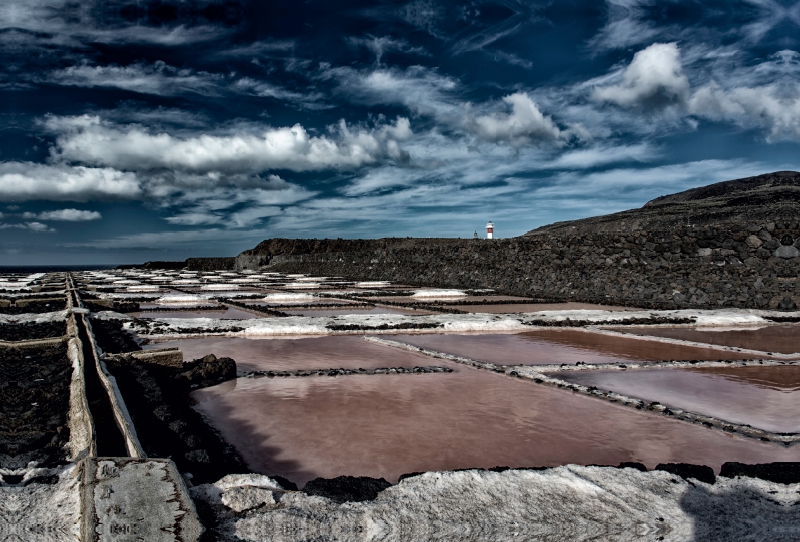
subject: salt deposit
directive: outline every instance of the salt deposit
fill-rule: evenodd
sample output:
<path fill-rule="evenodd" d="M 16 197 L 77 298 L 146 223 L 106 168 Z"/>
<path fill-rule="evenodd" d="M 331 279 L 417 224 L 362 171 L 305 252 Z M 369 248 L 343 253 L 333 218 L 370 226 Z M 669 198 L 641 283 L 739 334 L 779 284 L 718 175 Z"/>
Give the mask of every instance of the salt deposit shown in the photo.
<path fill-rule="evenodd" d="M 328 499 L 295 492 L 279 492 L 280 505 L 238 511 L 230 504 L 243 502 L 235 497 L 237 487 L 249 487 L 250 481 L 227 483 L 224 490 L 210 485 L 191 489 L 193 496 L 207 503 L 221 521 L 220 532 L 248 541 L 298 542 L 308 540 L 337 540 L 343 542 L 404 542 L 412 540 L 491 541 L 545 540 L 559 542 L 610 540 L 622 542 L 645 540 L 680 542 L 688 540 L 771 540 L 792 538 L 800 521 L 800 484 L 785 485 L 751 478 L 718 478 L 713 485 L 695 480 L 688 481 L 664 471 L 642 472 L 632 469 L 569 466 L 541 471 L 502 471 L 431 472 L 409 478 L 381 492 L 374 501 L 338 504 Z"/>
<path fill-rule="evenodd" d="M 459 297 L 468 295 L 464 292 L 459 290 L 440 290 L 430 289 L 428 290 L 418 290 L 413 293 L 411 297 L 420 298 L 438 298 Z"/>
<path fill-rule="evenodd" d="M 235 290 L 240 288 L 240 286 L 236 284 L 209 284 L 201 287 L 200 290 L 212 290 L 216 291 Z"/>
<path fill-rule="evenodd" d="M 274 302 L 303 302 L 315 300 L 317 298 L 311 294 L 303 293 L 286 293 L 281 292 L 277 293 L 270 293 L 262 300 L 269 303 Z"/>

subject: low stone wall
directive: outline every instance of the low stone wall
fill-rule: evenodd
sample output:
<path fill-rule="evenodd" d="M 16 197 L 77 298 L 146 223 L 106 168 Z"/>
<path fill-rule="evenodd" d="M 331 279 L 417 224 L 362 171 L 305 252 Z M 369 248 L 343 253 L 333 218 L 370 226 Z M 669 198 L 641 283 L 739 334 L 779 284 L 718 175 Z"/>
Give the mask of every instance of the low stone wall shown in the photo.
<path fill-rule="evenodd" d="M 231 257 L 218 257 L 214 258 L 188 258 L 186 261 L 186 268 L 193 271 L 211 271 L 230 270 L 234 268 L 235 258 Z"/>
<path fill-rule="evenodd" d="M 645 231 L 572 235 L 545 234 L 498 240 L 424 239 L 385 239 L 365 241 L 270 240 L 236 257 L 236 269 L 256 269 L 266 267 L 276 271 L 334 276 L 357 280 L 386 280 L 404 284 L 474 289 L 491 288 L 508 294 L 529 295 L 551 299 L 660 308 L 707 308 L 730 307 L 792 310 L 800 305 L 800 223 L 763 223 L 709 227 L 685 226 L 666 231 Z"/>

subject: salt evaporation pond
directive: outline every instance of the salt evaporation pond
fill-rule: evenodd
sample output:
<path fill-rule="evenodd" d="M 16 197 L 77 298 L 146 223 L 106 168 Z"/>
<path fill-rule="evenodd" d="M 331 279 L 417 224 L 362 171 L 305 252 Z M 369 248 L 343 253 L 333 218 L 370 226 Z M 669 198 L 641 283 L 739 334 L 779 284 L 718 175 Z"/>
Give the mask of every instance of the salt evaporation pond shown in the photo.
<path fill-rule="evenodd" d="M 746 359 L 753 356 L 707 348 L 615 336 L 574 329 L 546 329 L 512 334 L 399 334 L 386 337 L 397 341 L 428 349 L 478 360 L 501 364 L 539 365 L 544 364 L 574 364 L 580 361 L 592 364 L 612 363 L 636 361 Z"/>
<path fill-rule="evenodd" d="M 655 369 L 624 371 L 610 371 L 604 370 L 556 373 L 551 376 L 587 386 L 592 386 L 647 401 L 656 401 L 664 405 L 719 418 L 731 422 L 750 425 L 768 431 L 780 433 L 800 432 L 800 387 L 800 366 L 767 366 L 761 367 L 682 369 Z"/>
<path fill-rule="evenodd" d="M 768 352 L 776 352 L 786 354 L 800 353 L 800 325 L 785 324 L 765 326 L 756 329 L 708 328 L 636 328 L 624 330 L 624 332 L 719 345 Z"/>
<path fill-rule="evenodd" d="M 180 311 L 148 311 L 137 313 L 128 313 L 132 316 L 147 319 L 192 319 L 201 318 L 224 319 L 250 319 L 263 317 L 250 312 L 234 308 L 226 308 L 223 307 L 219 310 L 211 310 L 193 311 L 189 309 Z"/>
<path fill-rule="evenodd" d="M 800 460 L 800 447 L 786 449 L 775 444 L 735 437 L 721 432 L 484 371 L 452 364 L 455 373 L 295 378 L 244 378 L 193 392 L 198 408 L 242 455 L 250 468 L 259 473 L 284 476 L 300 485 L 317 477 L 331 478 L 342 475 L 382 477 L 394 483 L 402 473 L 470 468 L 555 466 L 569 463 L 616 465 L 624 461 L 640 461 L 650 468 L 661 462 L 684 462 L 709 465 L 717 470 L 726 461 L 753 463 Z"/>
<path fill-rule="evenodd" d="M 174 340 L 144 345 L 145 350 L 167 347 L 178 347 L 183 351 L 185 360 L 197 359 L 211 353 L 219 357 L 231 357 L 236 361 L 238 369 L 244 371 L 276 371 L 308 369 L 343 368 L 347 369 L 393 367 L 407 367 L 441 365 L 439 360 L 426 356 L 380 345 L 366 341 L 360 336 L 326 336 L 289 339 L 253 339 L 233 337 L 210 337 Z"/>
<path fill-rule="evenodd" d="M 390 314 L 403 315 L 427 315 L 432 313 L 428 311 L 420 310 L 380 307 L 371 307 L 373 308 L 355 309 L 349 309 L 345 308 L 337 309 L 331 309 L 285 310 L 282 312 L 293 315 L 312 317 L 322 317 L 346 315 Z"/>

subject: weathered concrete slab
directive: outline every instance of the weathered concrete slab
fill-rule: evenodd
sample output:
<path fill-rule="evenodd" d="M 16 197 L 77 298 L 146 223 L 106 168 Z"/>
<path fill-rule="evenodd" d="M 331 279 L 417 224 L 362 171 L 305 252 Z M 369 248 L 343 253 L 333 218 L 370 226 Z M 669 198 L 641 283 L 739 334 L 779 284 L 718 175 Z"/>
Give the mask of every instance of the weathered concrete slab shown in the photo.
<path fill-rule="evenodd" d="M 0 482 L 0 540 L 19 542 L 79 542 L 81 538 L 81 497 L 79 469 L 74 465 L 69 465 L 51 473 L 46 484 L 34 482 L 27 485 L 8 485 Z"/>
<path fill-rule="evenodd" d="M 533 540 L 562 541 L 640 541 L 659 540 L 679 542 L 690 540 L 797 540 L 800 529 L 800 484 L 787 485 L 749 478 L 718 478 L 714 484 L 684 479 L 663 471 L 641 472 L 632 468 L 586 467 L 571 465 L 548 470 L 433 472 L 410 478 L 381 492 L 374 501 L 337 503 L 329 499 L 296 492 L 273 492 L 274 502 L 266 498 L 241 498 L 264 494 L 269 488 L 260 488 L 244 478 L 237 484 L 209 484 L 191 488 L 195 498 L 205 501 L 218 517 L 217 539 L 280 542 L 319 540 L 391 542 L 439 540 L 471 542 Z"/>
<path fill-rule="evenodd" d="M 84 530 L 84 542 L 131 542 L 144 540 L 150 542 L 191 542 L 199 539 L 203 529 L 183 481 L 173 463 L 166 459 L 91 458 L 84 461 L 84 508 L 83 512 Z"/>
<path fill-rule="evenodd" d="M 155 350 L 131 352 L 123 355 L 129 355 L 134 358 L 145 363 L 155 364 L 168 367 L 179 368 L 183 367 L 183 352 L 177 348 L 172 348 L 164 348 Z"/>

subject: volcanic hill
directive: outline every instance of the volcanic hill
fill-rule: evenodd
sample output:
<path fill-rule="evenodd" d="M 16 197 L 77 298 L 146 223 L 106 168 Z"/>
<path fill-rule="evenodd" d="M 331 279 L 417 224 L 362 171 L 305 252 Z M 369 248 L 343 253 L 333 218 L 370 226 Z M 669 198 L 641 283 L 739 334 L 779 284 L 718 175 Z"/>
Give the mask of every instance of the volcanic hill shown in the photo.
<path fill-rule="evenodd" d="M 576 234 L 606 232 L 631 232 L 639 230 L 668 229 L 682 226 L 733 225 L 756 221 L 773 222 L 800 218 L 800 172 L 780 171 L 757 176 L 721 182 L 657 198 L 646 203 L 642 208 L 578 220 L 554 223 L 530 231 L 525 235 L 556 234 Z"/>

